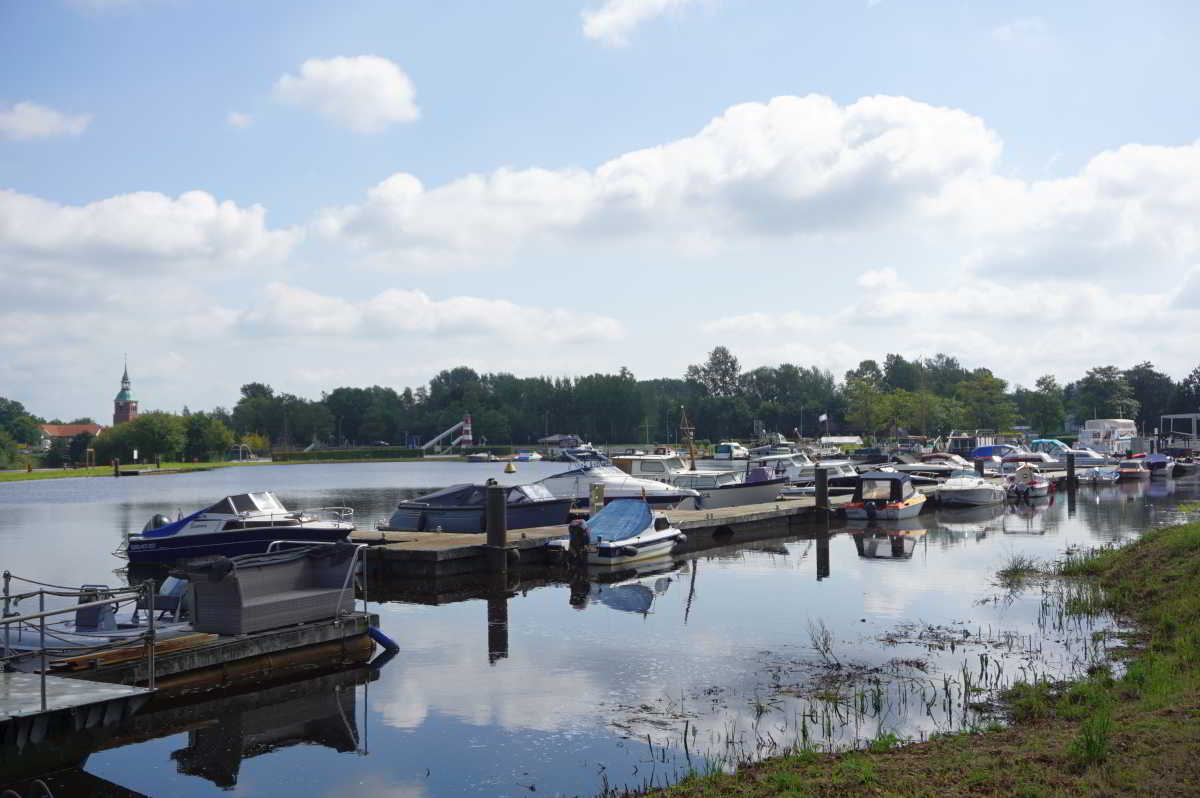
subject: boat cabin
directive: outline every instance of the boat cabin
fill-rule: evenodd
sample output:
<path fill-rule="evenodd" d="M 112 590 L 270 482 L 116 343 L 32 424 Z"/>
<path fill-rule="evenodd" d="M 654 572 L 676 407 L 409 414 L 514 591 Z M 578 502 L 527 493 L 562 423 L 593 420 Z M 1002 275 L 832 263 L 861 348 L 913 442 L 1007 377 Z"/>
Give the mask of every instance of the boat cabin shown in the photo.
<path fill-rule="evenodd" d="M 900 502 L 910 498 L 917 493 L 909 474 L 888 472 L 868 472 L 861 475 L 855 489 L 853 502 L 871 501 Z"/>

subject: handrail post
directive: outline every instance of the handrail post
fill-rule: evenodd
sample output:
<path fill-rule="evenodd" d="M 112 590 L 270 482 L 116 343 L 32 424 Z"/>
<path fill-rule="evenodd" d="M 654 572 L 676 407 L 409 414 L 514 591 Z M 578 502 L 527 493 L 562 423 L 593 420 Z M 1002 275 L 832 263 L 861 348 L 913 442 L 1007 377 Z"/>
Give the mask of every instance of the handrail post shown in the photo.
<path fill-rule="evenodd" d="M 40 632 L 40 688 L 41 708 L 44 712 L 47 708 L 46 683 L 46 673 L 47 669 L 45 641 L 45 625 L 46 617 L 44 614 L 39 620 Z M 44 613 L 45 609 L 44 591 L 39 589 L 39 611 Z"/>
<path fill-rule="evenodd" d="M 11 615 L 10 602 L 10 583 L 12 575 L 10 571 L 6 570 L 3 573 L 3 617 L 7 618 Z M 7 657 L 10 653 L 10 624 L 5 623 L 4 628 L 4 656 Z"/>
<path fill-rule="evenodd" d="M 155 610 L 155 599 L 156 593 L 153 579 L 148 579 L 143 583 L 147 593 L 148 621 L 148 627 L 147 636 L 149 645 L 148 652 L 148 687 L 152 690 L 156 689 L 155 664 L 156 629 Z"/>

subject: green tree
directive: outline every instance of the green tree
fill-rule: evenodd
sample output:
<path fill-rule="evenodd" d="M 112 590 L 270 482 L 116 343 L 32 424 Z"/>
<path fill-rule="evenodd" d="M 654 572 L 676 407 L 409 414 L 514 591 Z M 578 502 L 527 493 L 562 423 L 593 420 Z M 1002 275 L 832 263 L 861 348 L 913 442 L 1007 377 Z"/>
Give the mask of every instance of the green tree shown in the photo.
<path fill-rule="evenodd" d="M 1139 404 L 1133 397 L 1132 390 L 1124 374 L 1113 365 L 1089 369 L 1085 376 L 1071 386 L 1072 404 L 1076 417 L 1081 419 L 1098 418 L 1132 418 L 1138 414 Z"/>
<path fill-rule="evenodd" d="M 1200 412 L 1200 364 L 1180 382 L 1173 404 L 1173 409 L 1177 412 L 1185 413 Z"/>
<path fill-rule="evenodd" d="M 885 359 L 883 370 L 883 381 L 892 388 L 904 390 L 908 392 L 915 392 L 922 389 L 924 382 L 923 368 L 919 360 L 908 361 L 901 355 L 889 353 Z"/>
<path fill-rule="evenodd" d="M 0 397 L 0 425 L 16 442 L 30 446 L 37 445 L 41 439 L 40 420 L 28 413 L 20 402 Z"/>
<path fill-rule="evenodd" d="M 71 462 L 82 463 L 86 462 L 86 455 L 87 449 L 91 447 L 95 437 L 93 434 L 86 432 L 80 432 L 71 438 L 69 442 L 67 455 Z"/>
<path fill-rule="evenodd" d="M 1016 409 L 1014 404 L 1005 394 L 1006 382 L 994 376 L 988 369 L 980 368 L 974 371 L 957 386 L 955 396 L 964 408 L 967 425 L 977 429 L 993 429 L 999 431 L 1010 429 L 1016 418 Z"/>
<path fill-rule="evenodd" d="M 5 427 L 0 426 L 0 468 L 12 468 L 18 465 L 19 459 L 19 448 L 18 444 L 9 433 Z"/>
<path fill-rule="evenodd" d="M 1137 419 L 1145 430 L 1149 430 L 1158 427 L 1162 415 L 1170 412 L 1176 390 L 1176 385 L 1169 375 L 1155 369 L 1152 363 L 1147 361 L 1137 364 L 1124 372 L 1124 376 L 1130 387 L 1132 397 L 1139 404 Z"/>
<path fill-rule="evenodd" d="M 1053 375 L 1047 374 L 1037 378 L 1035 391 L 1026 391 L 1024 413 L 1027 421 L 1041 436 L 1048 436 L 1061 430 L 1065 419 L 1064 391 Z"/>
<path fill-rule="evenodd" d="M 155 411 L 140 415 L 129 423 L 121 426 L 130 428 L 129 434 L 131 442 L 138 451 L 139 460 L 149 461 L 157 457 L 166 460 L 181 458 L 186 439 L 185 420 L 180 416 L 160 411 Z"/>
<path fill-rule="evenodd" d="M 869 435 L 875 435 L 886 425 L 890 410 L 887 406 L 887 399 L 874 380 L 869 377 L 851 375 L 847 379 L 843 390 L 847 403 L 846 420 L 851 427 Z"/>
<path fill-rule="evenodd" d="M 734 397 L 740 393 L 740 363 L 725 346 L 717 346 L 710 353 L 705 363 L 689 365 L 686 371 L 684 379 L 701 387 L 705 396 L 714 397 Z"/>
<path fill-rule="evenodd" d="M 43 465 L 50 468 L 59 468 L 66 464 L 68 460 L 68 441 L 62 438 L 55 438 L 51 440 L 51 445 L 42 458 Z"/>

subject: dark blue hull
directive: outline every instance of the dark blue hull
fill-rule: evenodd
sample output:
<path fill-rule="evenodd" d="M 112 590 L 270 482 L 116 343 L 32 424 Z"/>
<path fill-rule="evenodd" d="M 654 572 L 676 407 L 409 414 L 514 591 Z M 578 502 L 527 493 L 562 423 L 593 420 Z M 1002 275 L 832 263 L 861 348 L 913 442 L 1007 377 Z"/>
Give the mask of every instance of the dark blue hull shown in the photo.
<path fill-rule="evenodd" d="M 401 503 L 383 528 L 392 531 L 434 531 L 472 533 L 486 532 L 486 514 L 483 506 L 457 507 L 441 507 L 412 503 Z M 564 499 L 528 504 L 507 506 L 507 526 L 508 530 L 567 524 L 569 520 L 570 499 Z"/>
<path fill-rule="evenodd" d="M 130 539 L 127 554 L 130 563 L 167 563 L 185 559 L 219 555 L 226 556 L 264 552 L 273 540 L 295 540 L 309 542 L 334 542 L 346 539 L 350 530 L 299 526 L 272 527 L 249 529 L 198 535 L 181 535 L 177 537 L 142 539 L 135 537 Z"/>

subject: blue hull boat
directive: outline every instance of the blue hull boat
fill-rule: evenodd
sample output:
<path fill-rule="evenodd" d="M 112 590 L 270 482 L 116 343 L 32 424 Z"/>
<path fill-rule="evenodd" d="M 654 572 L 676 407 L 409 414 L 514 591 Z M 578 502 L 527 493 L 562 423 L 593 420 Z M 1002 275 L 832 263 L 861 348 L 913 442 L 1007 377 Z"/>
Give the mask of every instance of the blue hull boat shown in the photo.
<path fill-rule="evenodd" d="M 286 509 L 272 493 L 262 492 L 228 496 L 208 508 L 172 522 L 160 515 L 154 517 L 139 534 L 129 535 L 118 554 L 126 557 L 131 564 L 164 563 L 216 555 L 230 556 L 265 552 L 273 540 L 293 540 L 307 542 L 333 542 L 344 540 L 354 528 L 352 508 L 330 507 L 293 512 Z"/>

